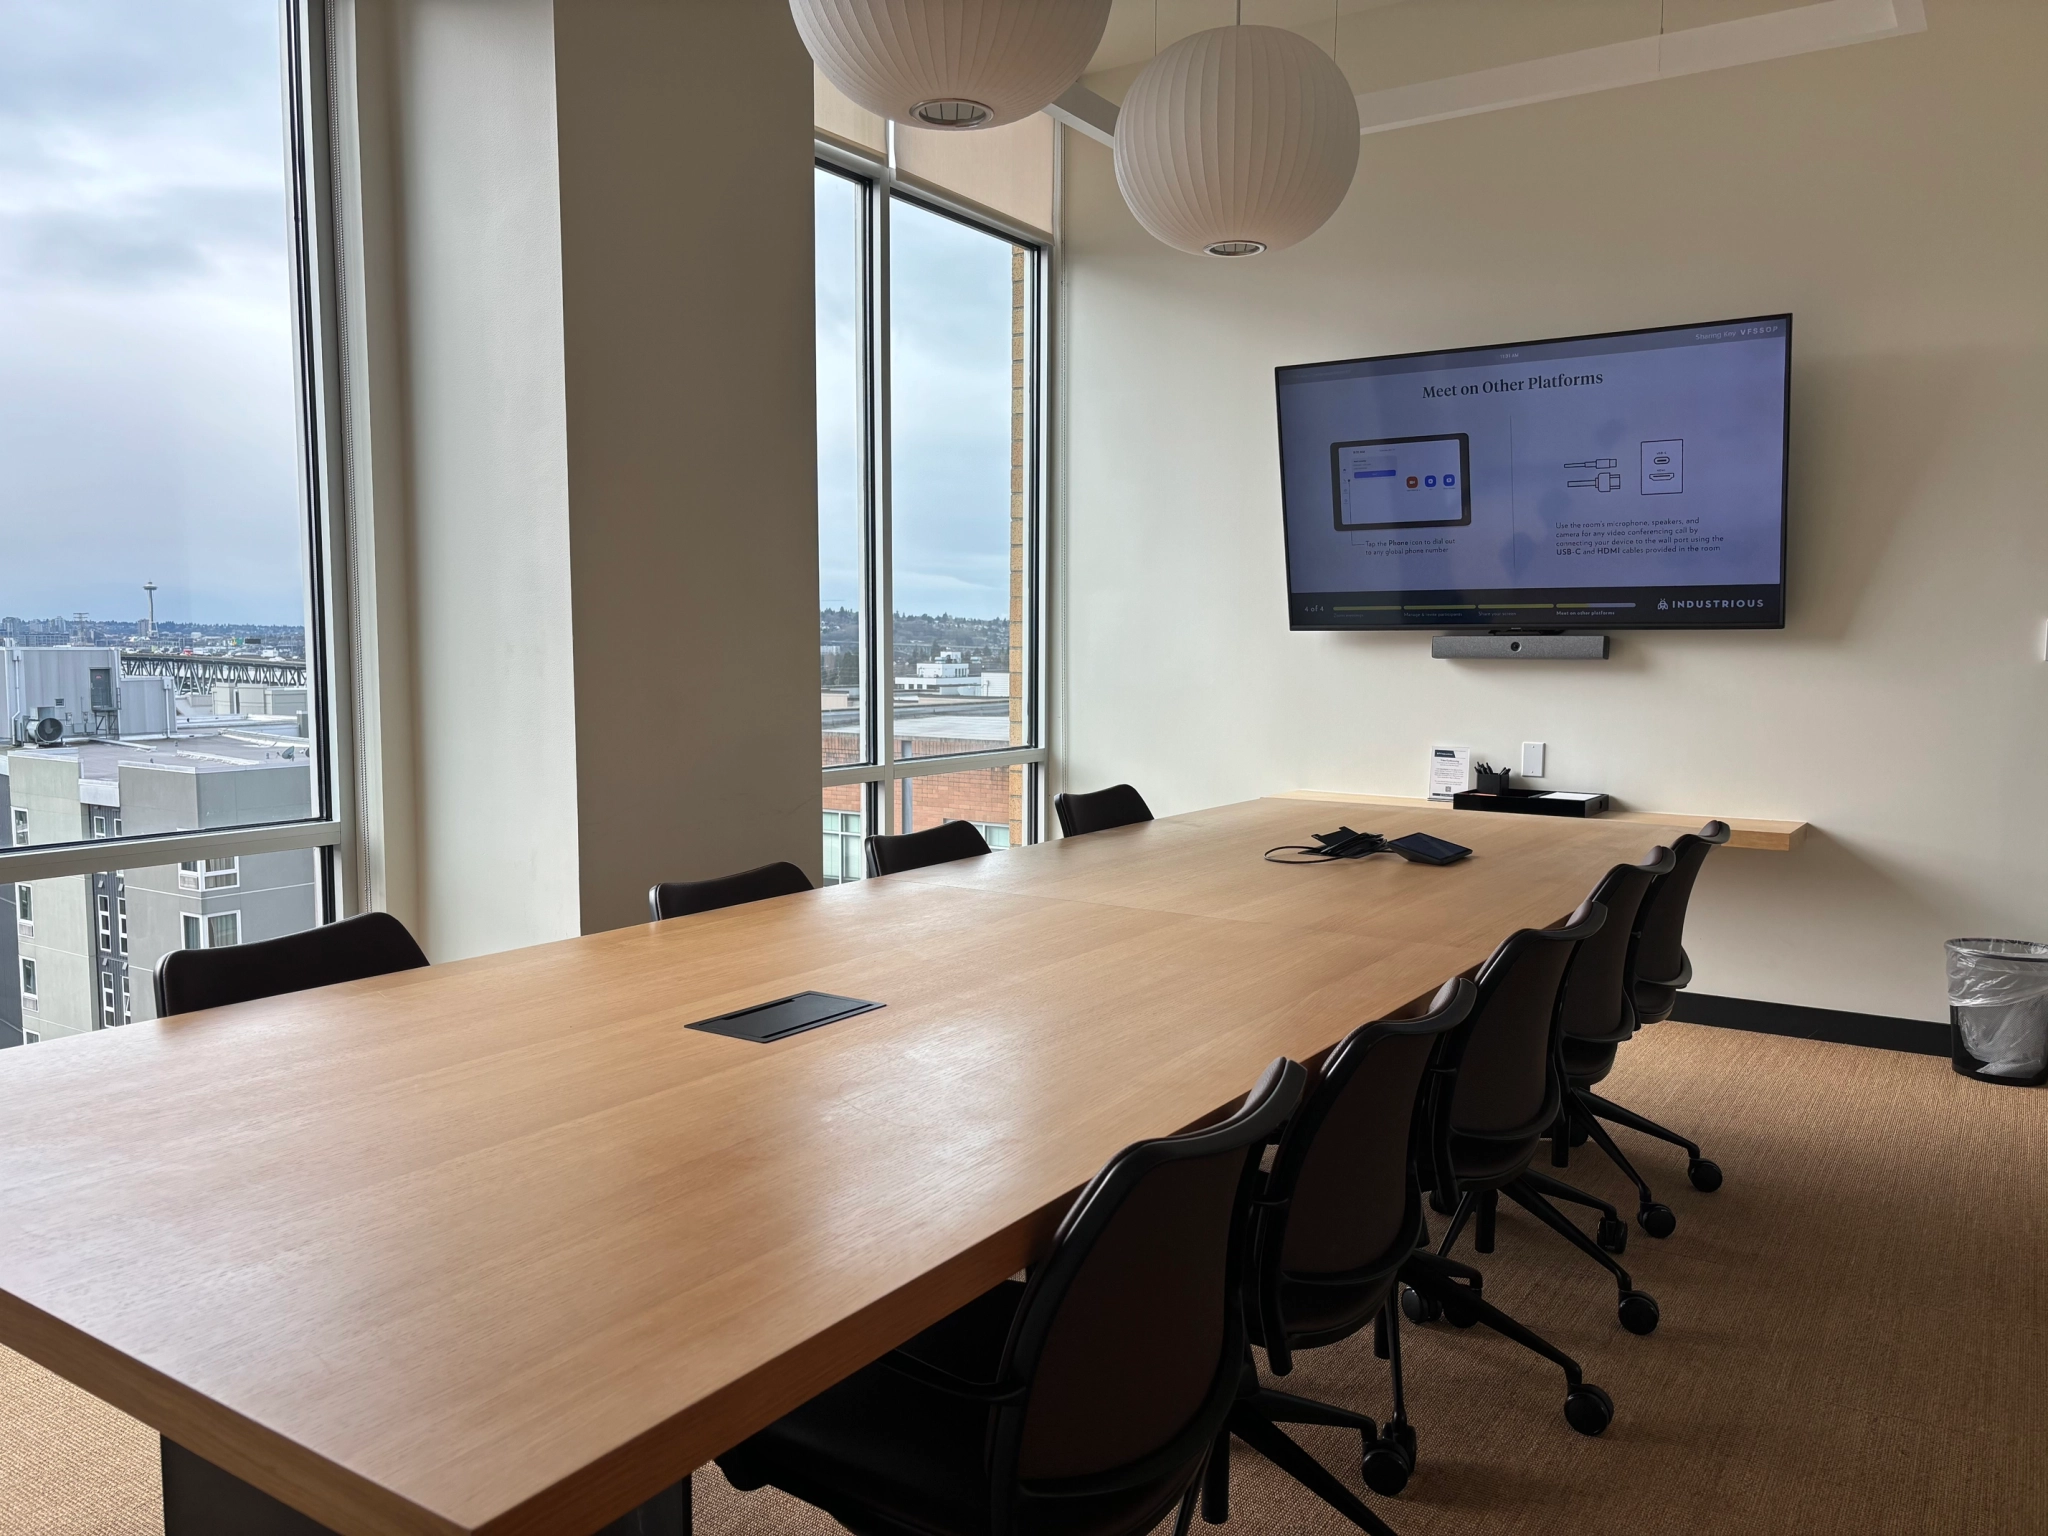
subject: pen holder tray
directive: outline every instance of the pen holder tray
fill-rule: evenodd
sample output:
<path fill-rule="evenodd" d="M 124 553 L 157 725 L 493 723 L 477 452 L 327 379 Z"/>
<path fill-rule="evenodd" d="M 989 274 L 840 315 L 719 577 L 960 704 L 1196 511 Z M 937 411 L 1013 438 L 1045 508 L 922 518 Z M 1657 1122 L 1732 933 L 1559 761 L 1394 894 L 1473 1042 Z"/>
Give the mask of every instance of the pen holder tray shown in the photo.
<path fill-rule="evenodd" d="M 1547 791 L 1511 788 L 1503 792 L 1467 791 L 1455 795 L 1452 802 L 1454 809 L 1585 818 L 1601 814 L 1609 808 L 1608 797 L 1603 794 L 1587 799 L 1552 799 Z"/>

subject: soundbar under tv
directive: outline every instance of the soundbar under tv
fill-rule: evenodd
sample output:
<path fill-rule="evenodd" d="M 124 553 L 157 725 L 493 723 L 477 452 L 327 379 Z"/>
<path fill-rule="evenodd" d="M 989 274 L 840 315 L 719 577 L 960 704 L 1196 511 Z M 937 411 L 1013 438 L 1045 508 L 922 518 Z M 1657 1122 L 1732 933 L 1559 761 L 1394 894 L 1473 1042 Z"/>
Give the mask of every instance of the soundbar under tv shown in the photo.
<path fill-rule="evenodd" d="M 1278 368 L 1276 374 L 1290 626 L 1298 630 L 1548 630 L 1784 627 L 1791 314 L 1748 319 Z"/>

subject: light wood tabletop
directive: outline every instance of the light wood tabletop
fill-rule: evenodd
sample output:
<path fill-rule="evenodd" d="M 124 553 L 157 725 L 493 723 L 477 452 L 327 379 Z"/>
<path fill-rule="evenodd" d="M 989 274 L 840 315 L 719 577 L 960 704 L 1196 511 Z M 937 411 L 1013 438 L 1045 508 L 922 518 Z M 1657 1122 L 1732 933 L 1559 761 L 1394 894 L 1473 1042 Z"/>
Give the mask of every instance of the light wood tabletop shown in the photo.
<path fill-rule="evenodd" d="M 0 1341 L 343 1533 L 590 1532 L 1030 1261 L 1076 1188 L 1123 1144 L 1191 1125 L 1236 1099 L 1274 1055 L 1307 1058 L 1480 961 L 1512 928 L 1561 919 L 1612 863 L 1643 857 L 1652 828 L 1402 807 L 1373 818 L 1272 798 L 871 881 L 0 1053 Z M 1422 830 L 1470 845 L 1475 856 L 1445 869 L 1373 859 L 1287 868 L 1259 856 L 1345 819 L 1391 835 Z M 686 1023 L 807 987 L 874 1000 L 884 1008 L 766 1046 L 685 1029 Z"/>

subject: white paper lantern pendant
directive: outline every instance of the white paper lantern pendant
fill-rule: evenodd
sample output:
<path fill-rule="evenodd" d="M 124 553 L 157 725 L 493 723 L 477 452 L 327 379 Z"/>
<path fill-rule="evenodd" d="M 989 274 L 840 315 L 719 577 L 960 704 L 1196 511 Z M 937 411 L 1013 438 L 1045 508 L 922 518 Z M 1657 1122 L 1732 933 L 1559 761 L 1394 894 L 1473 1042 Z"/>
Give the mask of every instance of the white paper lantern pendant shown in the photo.
<path fill-rule="evenodd" d="M 907 126 L 969 131 L 1018 121 L 1044 109 L 1077 81 L 1100 45 L 1112 0 L 789 0 L 798 31 L 818 68 L 841 93 L 871 112 Z"/>
<path fill-rule="evenodd" d="M 1115 135 L 1115 166 L 1119 187 L 1140 224 L 1163 243 L 1191 253 L 1240 258 L 1289 247 L 1321 228 L 1341 205 L 1357 171 L 1360 129 L 1355 95 L 1333 58 L 1295 32 L 1264 26 L 1232 26 L 1194 34 L 1161 51 L 1134 81 L 1120 108 Z"/>

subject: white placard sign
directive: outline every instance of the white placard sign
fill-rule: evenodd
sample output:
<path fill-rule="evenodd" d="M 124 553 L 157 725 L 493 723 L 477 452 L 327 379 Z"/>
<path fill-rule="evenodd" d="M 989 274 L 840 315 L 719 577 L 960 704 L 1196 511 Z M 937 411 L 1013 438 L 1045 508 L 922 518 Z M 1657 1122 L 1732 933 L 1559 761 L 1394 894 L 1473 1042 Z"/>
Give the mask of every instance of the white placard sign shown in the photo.
<path fill-rule="evenodd" d="M 1433 748 L 1430 762 L 1428 799 L 1448 802 L 1457 794 L 1470 789 L 1473 785 L 1470 750 L 1444 747 Z"/>

